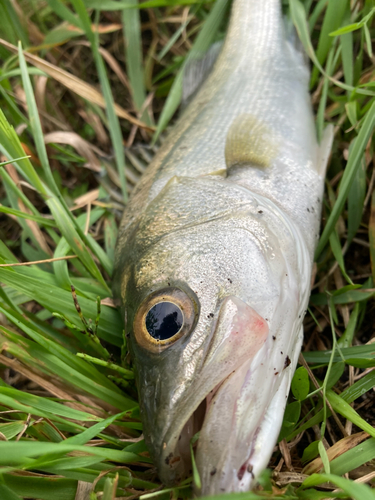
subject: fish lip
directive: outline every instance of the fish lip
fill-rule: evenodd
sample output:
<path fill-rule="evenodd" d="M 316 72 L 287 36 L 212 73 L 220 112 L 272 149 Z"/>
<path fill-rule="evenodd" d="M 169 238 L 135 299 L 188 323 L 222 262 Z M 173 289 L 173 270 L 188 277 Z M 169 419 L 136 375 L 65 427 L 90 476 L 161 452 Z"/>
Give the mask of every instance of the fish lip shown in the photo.
<path fill-rule="evenodd" d="M 246 360 L 235 369 L 226 374 L 198 403 L 194 410 L 190 412 L 177 429 L 170 426 L 164 437 L 161 453 L 157 460 L 158 464 L 159 475 L 163 483 L 168 486 L 172 486 L 188 478 L 192 473 L 191 450 L 190 446 L 191 440 L 197 433 L 201 431 L 205 422 L 211 402 L 228 380 L 233 376 L 235 372 L 240 370 L 250 363 Z M 199 429 L 194 432 L 188 437 L 186 450 L 180 450 L 179 445 L 183 435 L 185 428 L 188 423 L 195 415 L 204 402 L 206 404 L 204 416 L 200 423 Z M 173 443 L 171 447 L 167 445 L 168 440 L 165 436 L 170 433 L 180 436 Z M 196 449 L 199 443 L 199 436 L 194 447 L 195 451 L 194 455 L 196 456 Z M 245 380 L 247 369 L 242 379 Z"/>
<path fill-rule="evenodd" d="M 232 376 L 233 371 L 231 371 L 205 395 L 192 412 L 184 419 L 183 424 L 178 427 L 179 432 L 176 433 L 176 428 L 172 432 L 180 437 L 175 441 L 172 447 L 168 446 L 165 439 L 162 446 L 162 452 L 159 459 L 159 474 L 164 484 L 169 485 L 175 484 L 187 478 L 191 475 L 192 471 L 191 450 L 190 446 L 191 440 L 196 434 L 200 432 L 204 424 L 209 406 L 212 400 L 226 381 Z M 190 421 L 193 419 L 205 402 L 205 413 L 203 419 L 198 418 L 200 421 L 198 430 L 192 433 L 186 441 L 188 445 L 187 449 L 183 450 L 179 449 L 179 443 L 184 440 L 184 432 L 189 435 L 189 431 L 185 430 Z M 193 446 L 195 449 L 199 441 L 199 438 Z M 172 430 L 170 426 L 168 433 Z"/>

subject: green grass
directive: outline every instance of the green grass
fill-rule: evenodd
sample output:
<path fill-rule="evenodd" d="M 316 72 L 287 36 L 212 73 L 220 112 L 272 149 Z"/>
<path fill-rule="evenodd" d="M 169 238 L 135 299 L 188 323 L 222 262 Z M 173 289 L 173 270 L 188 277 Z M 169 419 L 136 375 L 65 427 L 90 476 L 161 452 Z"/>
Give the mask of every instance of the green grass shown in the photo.
<path fill-rule="evenodd" d="M 0 500 L 33 499 L 75 500 L 77 489 L 91 491 L 90 500 L 136 497 L 184 498 L 191 495 L 191 479 L 176 488 L 163 490 L 142 439 L 136 390 L 121 319 L 111 300 L 111 280 L 117 225 L 128 196 L 156 150 L 153 146 L 174 118 L 182 97 L 181 85 L 184 65 L 224 36 L 229 1 L 146 1 L 139 10 L 135 1 L 87 0 L 20 0 L 18 4 L 5 0 L 0 3 L 0 107 L 0 349 Z M 305 325 L 304 351 L 292 385 L 278 447 L 255 493 L 224 495 L 233 499 L 272 498 L 276 499 L 375 498 L 371 485 L 375 475 L 375 433 L 373 411 L 375 376 L 375 350 L 373 346 L 375 250 L 374 144 L 372 138 L 375 122 L 375 70 L 371 41 L 375 37 L 373 1 L 323 0 L 283 0 L 313 65 L 311 88 L 319 138 L 328 122 L 335 126 L 335 138 L 326 184 L 321 238 L 316 251 L 316 275 Z M 44 136 L 53 131 L 65 131 L 66 142 L 45 145 Z M 77 135 L 86 141 L 83 149 L 76 149 Z M 36 262 L 26 266 L 9 264 Z"/>

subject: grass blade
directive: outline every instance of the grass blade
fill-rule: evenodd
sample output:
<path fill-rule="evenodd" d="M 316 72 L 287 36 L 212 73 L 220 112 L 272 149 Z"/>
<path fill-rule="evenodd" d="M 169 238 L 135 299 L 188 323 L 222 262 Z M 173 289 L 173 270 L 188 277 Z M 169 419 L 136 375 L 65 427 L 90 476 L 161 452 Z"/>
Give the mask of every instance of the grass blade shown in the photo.
<path fill-rule="evenodd" d="M 44 172 L 45 179 L 50 190 L 60 201 L 64 206 L 65 204 L 63 200 L 51 171 L 44 141 L 44 137 L 40 121 L 36 103 L 31 83 L 22 49 L 21 43 L 18 44 L 18 53 L 22 79 L 24 89 L 29 113 L 30 124 L 38 155 L 40 161 Z"/>
<path fill-rule="evenodd" d="M 350 153 L 348 160 L 340 186 L 340 192 L 328 220 L 318 244 L 315 254 L 315 259 L 317 259 L 321 253 L 327 242 L 343 209 L 353 179 L 356 171 L 360 167 L 362 157 L 368 142 L 372 134 L 375 124 L 375 102 L 373 102 L 363 121 L 361 128 Z"/>
<path fill-rule="evenodd" d="M 15 44 L 19 39 L 23 45 L 29 45 L 29 40 L 28 35 L 26 31 L 22 25 L 18 15 L 12 4 L 11 0 L 2 0 L 0 7 L 1 18 L 0 27 L 1 27 L 0 31 L 3 33 L 7 33 L 10 40 L 11 38 Z"/>
<path fill-rule="evenodd" d="M 17 217 L 25 219 L 32 220 L 39 223 L 39 224 L 43 226 L 56 227 L 56 222 L 50 219 L 47 219 L 41 216 L 38 216 L 20 211 L 20 210 L 13 209 L 6 207 L 0 205 L 0 213 L 3 213 L 13 215 Z"/>
<path fill-rule="evenodd" d="M 373 279 L 374 283 L 375 277 L 375 190 L 372 194 L 371 201 L 371 208 L 369 226 L 369 233 L 370 251 L 371 267 Z"/>
<path fill-rule="evenodd" d="M 375 437 L 375 429 L 358 415 L 358 413 L 346 402 L 338 395 L 334 391 L 330 390 L 327 393 L 327 397 L 332 406 L 333 409 L 338 413 L 355 424 L 355 425 L 369 434 L 373 437 Z"/>
<path fill-rule="evenodd" d="M 327 3 L 327 7 L 320 33 L 316 56 L 321 65 L 323 65 L 333 42 L 333 38 L 328 35 L 340 26 L 341 23 L 349 4 L 348 0 L 331 0 Z M 314 68 L 312 72 L 311 81 L 311 87 L 315 84 L 319 73 L 318 68 Z"/>
<path fill-rule="evenodd" d="M 50 6 L 53 13 L 66 20 L 67 22 L 83 31 L 83 27 L 81 22 L 79 18 L 72 13 L 70 9 L 69 9 L 61 2 L 57 0 L 47 0 L 49 6 Z"/>
<path fill-rule="evenodd" d="M 314 474 L 303 482 L 302 487 L 303 488 L 314 486 L 321 484 L 325 482 L 330 482 L 334 484 L 340 488 L 354 500 L 374 500 L 375 497 L 369 486 L 365 484 L 356 483 L 350 480 L 339 477 L 332 474 Z"/>
<path fill-rule="evenodd" d="M 331 473 L 338 475 L 342 475 L 347 473 L 374 459 L 375 457 L 375 438 L 371 438 L 360 444 L 344 453 L 340 456 L 331 461 Z"/>
<path fill-rule="evenodd" d="M 353 69 L 353 34 L 351 32 L 341 35 L 340 41 L 342 50 L 341 51 L 342 61 L 345 80 L 347 85 L 352 86 L 353 84 L 353 78 L 354 74 Z M 347 23 L 350 18 L 350 13 L 349 9 L 346 15 L 345 23 Z"/>
<path fill-rule="evenodd" d="M 125 41 L 126 62 L 126 66 L 134 102 L 136 108 L 139 113 L 146 99 L 142 59 L 141 31 L 139 14 L 139 10 L 135 8 L 136 9 L 124 9 L 122 14 L 123 26 L 123 33 Z M 147 112 L 140 118 L 149 124 L 150 122 Z M 128 2 L 136 7 L 138 4 L 138 0 L 131 0 Z"/>
<path fill-rule="evenodd" d="M 46 481 L 39 477 L 27 477 L 20 475 L 5 475 L 4 473 L 3 478 L 5 485 L 13 492 L 19 495 L 23 498 L 26 497 L 37 498 L 41 500 L 75 500 L 75 498 L 77 487 L 77 480 L 61 478 L 54 478 L 50 481 Z"/>
<path fill-rule="evenodd" d="M 12 160 L 17 169 L 27 180 L 31 184 L 44 196 L 47 196 L 47 191 L 36 172 L 28 157 L 25 158 L 24 151 L 17 135 L 12 126 L 8 122 L 2 110 L 0 108 L 0 131 L 1 135 L 0 150 L 8 159 L 24 157 L 21 161 Z"/>
<path fill-rule="evenodd" d="M 348 241 L 351 242 L 360 226 L 363 214 L 363 207 L 366 194 L 366 163 L 364 157 L 359 167 L 356 171 L 348 195 Z"/>
<path fill-rule="evenodd" d="M 375 359 L 375 350 L 374 346 L 370 345 L 362 345 L 358 346 L 350 347 L 340 349 L 340 353 L 335 353 L 333 358 L 333 362 L 338 362 L 342 360 L 351 360 L 355 358 L 360 359 Z M 332 353 L 331 349 L 326 351 L 316 351 L 308 352 L 304 353 L 305 360 L 309 363 L 328 363 Z"/>
<path fill-rule="evenodd" d="M 370 11 L 361 21 L 348 25 L 345 26 L 329 34 L 331 36 L 336 36 L 341 35 L 352 32 L 359 29 L 364 26 L 368 23 L 375 12 L 375 8 L 374 8 L 370 10 Z"/>
<path fill-rule="evenodd" d="M 5 485 L 4 484 L 0 484 L 0 498 L 3 500 L 22 500 L 21 497 L 20 497 L 13 492 Z"/>
<path fill-rule="evenodd" d="M 74 451 L 79 451 L 91 454 L 95 456 L 103 457 L 104 459 L 111 460 L 122 463 L 126 463 L 132 461 L 139 460 L 141 457 L 133 453 L 106 448 L 90 447 L 73 444 L 65 444 L 65 442 L 58 443 L 40 442 L 0 442 L 0 464 L 14 463 L 16 464 L 23 463 L 25 458 L 33 458 L 40 455 L 53 454 L 57 453 L 62 454 L 70 453 Z M 146 463 L 150 459 L 144 459 Z"/>

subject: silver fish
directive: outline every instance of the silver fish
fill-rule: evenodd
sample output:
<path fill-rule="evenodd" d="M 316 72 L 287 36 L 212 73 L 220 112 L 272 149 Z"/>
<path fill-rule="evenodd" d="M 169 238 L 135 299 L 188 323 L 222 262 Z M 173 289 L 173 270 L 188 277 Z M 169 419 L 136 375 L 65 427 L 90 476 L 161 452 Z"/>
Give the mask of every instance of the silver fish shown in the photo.
<path fill-rule="evenodd" d="M 332 129 L 327 130 L 320 146 L 317 142 L 308 89 L 309 72 L 304 55 L 286 32 L 280 0 L 234 0 L 227 37 L 213 69 L 160 150 L 135 190 L 123 216 L 116 252 L 114 293 L 120 299 L 136 373 L 145 438 L 163 484 L 174 484 L 191 474 L 190 439 L 200 430 L 195 456 L 202 485 L 196 492 L 203 495 L 248 490 L 268 462 L 279 433 L 289 388 L 301 347 L 303 332 L 302 323 L 310 293 L 310 280 L 314 249 L 318 236 L 325 169 L 331 145 Z"/>

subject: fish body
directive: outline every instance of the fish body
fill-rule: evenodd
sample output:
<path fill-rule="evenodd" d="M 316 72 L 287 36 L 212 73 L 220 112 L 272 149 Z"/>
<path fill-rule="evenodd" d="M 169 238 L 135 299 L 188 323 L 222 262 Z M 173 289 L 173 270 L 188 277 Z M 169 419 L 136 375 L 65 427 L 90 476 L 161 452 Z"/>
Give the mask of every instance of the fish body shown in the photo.
<path fill-rule="evenodd" d="M 202 485 L 196 492 L 203 495 L 247 490 L 268 462 L 279 432 L 290 384 L 300 351 L 303 334 L 302 323 L 310 292 L 310 280 L 314 249 L 318 237 L 325 168 L 330 149 L 331 133 L 327 131 L 320 147 L 317 142 L 308 89 L 309 74 L 304 55 L 287 36 L 279 0 L 234 0 L 227 37 L 212 71 L 172 131 L 138 185 L 127 207 L 121 224 L 115 259 L 114 293 L 120 299 L 136 374 L 145 439 L 164 484 L 175 484 L 191 474 L 190 439 L 200 430 L 195 454 Z"/>

